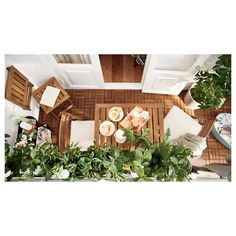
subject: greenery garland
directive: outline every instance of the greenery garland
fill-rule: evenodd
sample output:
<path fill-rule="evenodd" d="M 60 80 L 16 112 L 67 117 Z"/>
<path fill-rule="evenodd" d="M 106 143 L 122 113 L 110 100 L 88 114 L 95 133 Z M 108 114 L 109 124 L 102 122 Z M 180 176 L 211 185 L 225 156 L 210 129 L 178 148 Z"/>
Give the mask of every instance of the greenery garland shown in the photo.
<path fill-rule="evenodd" d="M 46 142 L 42 144 L 36 145 L 32 141 L 32 136 L 34 133 L 30 135 L 23 133 L 18 141 L 11 151 L 8 144 L 5 152 L 5 170 L 6 181 L 10 181 L 14 177 L 19 177 L 20 180 L 30 180 L 36 177 L 43 177 L 45 181 L 56 179 L 62 179 L 68 181 L 73 181 L 82 179 L 99 180 L 103 179 L 113 181 L 187 181 L 190 179 L 191 167 L 187 158 L 192 153 L 183 146 L 168 143 L 169 131 L 168 131 L 164 140 L 161 144 L 151 143 L 149 139 L 149 128 L 142 134 L 138 134 L 129 129 L 124 129 L 127 140 L 128 149 L 122 149 L 118 147 L 104 145 L 96 147 L 95 143 L 85 151 L 81 151 L 80 147 L 76 144 L 71 145 L 68 149 L 63 152 L 59 152 L 57 145 Z"/>

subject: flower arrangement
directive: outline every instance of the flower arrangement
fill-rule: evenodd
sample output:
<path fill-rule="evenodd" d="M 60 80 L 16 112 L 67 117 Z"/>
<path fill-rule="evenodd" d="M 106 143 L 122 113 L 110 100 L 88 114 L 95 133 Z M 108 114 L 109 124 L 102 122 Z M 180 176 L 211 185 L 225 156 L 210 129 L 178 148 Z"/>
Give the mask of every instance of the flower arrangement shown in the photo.
<path fill-rule="evenodd" d="M 30 180 L 36 177 L 43 177 L 45 181 L 56 179 L 60 179 L 68 181 L 73 181 L 82 179 L 99 180 L 103 179 L 113 181 L 188 181 L 191 170 L 189 162 L 187 158 L 191 152 L 184 147 L 168 143 L 168 132 L 165 139 L 162 144 L 151 143 L 149 139 L 149 131 L 147 128 L 143 135 L 136 133 L 129 129 L 123 129 L 127 138 L 128 149 L 122 149 L 118 147 L 104 145 L 96 147 L 95 143 L 85 151 L 81 151 L 77 144 L 71 145 L 68 149 L 60 153 L 56 145 L 47 142 L 37 145 L 32 142 L 33 135 L 23 134 L 11 151 L 9 148 L 5 153 L 5 175 L 6 181 L 10 181 L 14 177 L 19 177 L 20 180 Z"/>

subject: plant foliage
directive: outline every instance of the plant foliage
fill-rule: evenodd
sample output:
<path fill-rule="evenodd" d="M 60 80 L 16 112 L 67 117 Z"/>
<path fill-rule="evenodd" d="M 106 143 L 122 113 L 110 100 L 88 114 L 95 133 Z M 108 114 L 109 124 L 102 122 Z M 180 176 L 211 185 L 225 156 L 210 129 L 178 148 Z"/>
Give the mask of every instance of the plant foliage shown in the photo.
<path fill-rule="evenodd" d="M 217 60 L 214 67 L 210 71 L 199 70 L 195 76 L 196 85 L 193 87 L 191 91 L 193 99 L 200 103 L 200 108 L 219 108 L 224 102 L 226 97 L 231 96 L 231 55 L 220 55 Z"/>
<path fill-rule="evenodd" d="M 80 147 L 76 144 L 71 145 L 68 149 L 60 153 L 56 145 L 46 142 L 36 146 L 32 141 L 32 136 L 23 134 L 12 150 L 5 151 L 5 161 L 6 180 L 9 181 L 14 177 L 20 177 L 20 180 L 29 180 L 35 177 L 42 177 L 47 181 L 53 179 L 61 179 L 71 181 L 82 179 L 99 180 L 103 179 L 113 181 L 127 181 L 129 176 L 134 181 L 185 181 L 189 179 L 190 167 L 187 157 L 190 155 L 190 151 L 181 146 L 169 144 L 168 139 L 168 133 L 162 144 L 152 144 L 149 139 L 149 131 L 148 129 L 141 134 L 136 133 L 129 129 L 124 129 L 127 139 L 127 149 L 122 149 L 118 147 L 104 145 L 97 147 L 95 143 L 85 151 L 81 151 Z"/>

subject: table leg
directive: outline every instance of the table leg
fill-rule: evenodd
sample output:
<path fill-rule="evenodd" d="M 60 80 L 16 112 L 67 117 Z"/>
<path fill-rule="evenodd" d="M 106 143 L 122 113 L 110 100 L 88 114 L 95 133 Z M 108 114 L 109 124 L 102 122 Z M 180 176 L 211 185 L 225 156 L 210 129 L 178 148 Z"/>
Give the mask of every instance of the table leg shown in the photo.
<path fill-rule="evenodd" d="M 52 110 L 51 113 L 57 120 L 61 120 L 60 119 Z"/>

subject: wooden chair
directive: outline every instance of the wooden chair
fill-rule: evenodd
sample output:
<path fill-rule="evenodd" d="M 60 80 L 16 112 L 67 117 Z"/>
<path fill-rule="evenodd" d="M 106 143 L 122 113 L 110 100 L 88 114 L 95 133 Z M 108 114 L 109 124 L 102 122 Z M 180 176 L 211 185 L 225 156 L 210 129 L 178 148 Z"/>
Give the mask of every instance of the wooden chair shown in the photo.
<path fill-rule="evenodd" d="M 62 151 L 63 151 L 70 146 L 70 131 L 71 125 L 72 115 L 68 113 L 60 113 L 61 116 L 60 121 L 58 137 L 58 142 L 59 150 Z"/>
<path fill-rule="evenodd" d="M 216 119 L 214 118 L 207 120 L 203 126 L 201 130 L 198 134 L 198 136 L 205 138 L 208 136 L 213 126 Z"/>
<path fill-rule="evenodd" d="M 207 146 L 206 139 L 210 132 L 215 121 L 215 118 L 207 120 L 203 125 L 186 113 L 183 110 L 176 106 L 173 106 L 164 119 L 164 126 L 165 132 L 169 127 L 171 132 L 170 141 L 177 142 L 181 143 L 187 147 L 192 150 L 192 155 L 194 158 L 194 163 L 196 158 L 199 160 L 196 162 L 201 162 L 201 165 L 205 162 L 199 158 L 204 150 Z"/>
<path fill-rule="evenodd" d="M 61 115 L 60 123 L 59 128 L 58 143 L 59 149 L 61 152 L 68 148 L 71 144 L 72 142 L 75 143 L 79 142 L 79 146 L 81 147 L 81 150 L 86 150 L 89 146 L 93 144 L 94 136 L 94 121 L 90 120 L 82 120 L 78 117 L 72 114 L 66 112 L 62 112 Z"/>
<path fill-rule="evenodd" d="M 168 127 L 169 128 L 170 128 L 171 133 L 170 140 L 175 139 L 187 133 L 189 133 L 200 136 L 201 137 L 207 137 L 210 132 L 216 118 L 207 120 L 205 124 L 201 125 L 198 121 L 178 107 L 177 106 L 173 106 L 164 119 L 164 129 L 166 133 Z"/>

